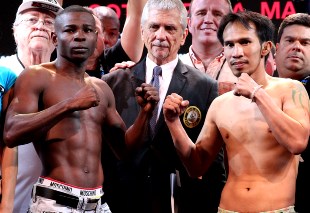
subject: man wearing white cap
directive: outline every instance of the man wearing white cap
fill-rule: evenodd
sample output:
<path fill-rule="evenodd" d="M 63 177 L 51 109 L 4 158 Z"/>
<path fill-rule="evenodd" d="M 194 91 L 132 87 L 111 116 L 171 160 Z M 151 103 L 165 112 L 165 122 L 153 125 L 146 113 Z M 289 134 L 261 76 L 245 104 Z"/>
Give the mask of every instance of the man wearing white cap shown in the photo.
<path fill-rule="evenodd" d="M 16 17 L 13 26 L 14 37 L 16 44 L 16 54 L 9 56 L 0 58 L 0 64 L 10 68 L 18 75 L 22 72 L 25 67 L 50 61 L 51 55 L 55 48 L 51 38 L 51 32 L 54 31 L 54 20 L 57 13 L 63 9 L 56 0 L 37 0 L 33 1 L 29 0 L 24 0 L 17 10 Z M 18 147 L 18 172 L 15 193 L 14 207 L 13 212 L 16 213 L 27 212 L 31 195 L 31 190 L 33 185 L 36 181 L 42 170 L 42 166 L 39 158 L 31 142 L 30 144 L 24 145 Z M 4 173 L 4 168 L 1 169 Z"/>
<path fill-rule="evenodd" d="M 50 61 L 51 55 L 55 48 L 51 40 L 51 32 L 54 31 L 54 20 L 56 15 L 58 11 L 63 10 L 56 0 L 24 0 L 22 4 L 19 7 L 17 11 L 15 20 L 13 24 L 13 28 L 14 38 L 17 46 L 16 50 L 17 54 L 6 57 L 0 59 L 0 64 L 5 66 L 9 66 L 19 75 L 22 70 L 26 67 L 32 65 Z"/>

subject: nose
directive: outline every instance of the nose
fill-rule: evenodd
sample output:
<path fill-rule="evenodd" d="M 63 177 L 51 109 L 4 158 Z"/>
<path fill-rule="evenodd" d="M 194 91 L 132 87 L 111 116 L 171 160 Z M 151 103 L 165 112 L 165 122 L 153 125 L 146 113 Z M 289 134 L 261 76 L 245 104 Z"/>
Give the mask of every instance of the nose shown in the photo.
<path fill-rule="evenodd" d="M 101 37 L 101 39 L 103 43 L 105 46 L 106 49 L 107 47 L 107 45 L 108 43 L 105 37 L 103 37 L 105 36 Z M 98 39 L 100 39 L 99 37 Z"/>
<path fill-rule="evenodd" d="M 105 48 L 109 48 L 113 46 L 110 40 L 110 39 L 107 38 L 105 33 L 104 36 L 102 38 L 103 42 L 105 46 Z"/>
<path fill-rule="evenodd" d="M 164 27 L 160 27 L 156 32 L 155 34 L 157 39 L 160 40 L 165 40 L 166 36 L 166 31 Z"/>
<path fill-rule="evenodd" d="M 75 34 L 74 35 L 74 40 L 77 41 L 84 41 L 85 39 L 85 34 L 83 30 L 81 28 L 80 30 L 76 30 Z"/>
<path fill-rule="evenodd" d="M 41 22 L 43 26 L 44 24 L 45 26 L 44 20 L 41 20 L 39 19 L 36 24 L 36 25 L 40 25 Z"/>
<path fill-rule="evenodd" d="M 213 23 L 213 16 L 211 12 L 207 12 L 205 16 L 204 17 L 204 22 L 209 24 L 212 23 Z"/>
<path fill-rule="evenodd" d="M 301 45 L 299 41 L 295 41 L 293 44 L 293 50 L 298 51 L 300 51 L 301 47 Z"/>
<path fill-rule="evenodd" d="M 242 46 L 239 44 L 235 44 L 233 48 L 233 51 L 232 56 L 235 58 L 239 58 L 243 56 L 244 55 Z"/>
<path fill-rule="evenodd" d="M 110 48 L 111 46 L 111 42 L 107 41 L 104 41 L 105 48 Z"/>
<path fill-rule="evenodd" d="M 37 30 L 42 30 L 44 31 L 49 30 L 53 31 L 54 29 L 54 25 L 51 25 L 51 26 L 47 24 L 46 23 L 44 20 L 39 19 L 34 25 L 33 23 L 33 27 Z"/>
<path fill-rule="evenodd" d="M 43 20 L 39 20 L 33 25 L 36 29 L 41 30 L 42 30 L 46 28 L 46 26 Z"/>

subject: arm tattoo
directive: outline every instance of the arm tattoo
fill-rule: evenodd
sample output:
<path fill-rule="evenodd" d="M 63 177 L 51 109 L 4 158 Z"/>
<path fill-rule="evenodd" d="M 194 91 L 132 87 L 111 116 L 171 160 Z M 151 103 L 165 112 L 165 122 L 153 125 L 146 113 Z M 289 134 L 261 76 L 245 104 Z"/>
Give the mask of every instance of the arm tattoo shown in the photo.
<path fill-rule="evenodd" d="M 302 107 L 305 108 L 307 107 L 303 105 L 302 101 L 302 97 L 304 96 L 308 96 L 304 89 L 303 85 L 297 84 L 295 82 L 295 85 L 296 87 L 292 89 L 292 98 L 295 105 L 297 105 L 296 101 L 297 102 L 299 102 Z M 308 100 L 308 111 L 310 111 L 310 106 L 309 97 Z"/>

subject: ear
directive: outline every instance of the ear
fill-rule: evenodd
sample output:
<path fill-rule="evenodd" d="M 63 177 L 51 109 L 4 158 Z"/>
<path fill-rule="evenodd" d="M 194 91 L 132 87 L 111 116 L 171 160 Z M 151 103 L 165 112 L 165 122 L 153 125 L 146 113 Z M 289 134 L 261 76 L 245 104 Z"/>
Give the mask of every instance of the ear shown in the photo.
<path fill-rule="evenodd" d="M 143 42 L 145 42 L 144 37 L 144 30 L 143 26 L 140 26 L 141 36 Z"/>
<path fill-rule="evenodd" d="M 276 51 L 277 51 L 279 47 L 279 43 L 276 43 L 276 47 L 275 45 L 276 49 Z"/>
<path fill-rule="evenodd" d="M 184 33 L 183 31 L 182 37 L 181 46 L 183 46 L 186 40 L 186 38 L 188 34 L 188 28 L 185 28 Z"/>
<path fill-rule="evenodd" d="M 189 17 L 187 17 L 187 23 L 189 32 L 192 33 L 191 20 L 191 18 Z"/>
<path fill-rule="evenodd" d="M 264 57 L 271 51 L 272 45 L 273 45 L 271 41 L 267 41 L 263 43 L 262 46 L 261 56 Z"/>
<path fill-rule="evenodd" d="M 13 34 L 14 40 L 16 44 L 17 47 L 18 44 L 18 39 L 16 39 L 17 37 L 17 33 L 15 27 L 13 27 Z"/>
<path fill-rule="evenodd" d="M 55 46 L 56 48 L 57 46 L 58 41 L 57 43 L 57 37 L 55 33 L 56 32 L 51 32 L 51 35 L 52 41 Z"/>

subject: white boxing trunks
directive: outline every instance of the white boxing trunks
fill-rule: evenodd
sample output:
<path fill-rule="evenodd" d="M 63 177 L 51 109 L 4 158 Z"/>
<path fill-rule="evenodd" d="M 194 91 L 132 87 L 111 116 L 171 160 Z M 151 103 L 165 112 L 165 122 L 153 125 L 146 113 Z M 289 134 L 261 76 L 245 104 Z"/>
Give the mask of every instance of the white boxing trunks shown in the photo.
<path fill-rule="evenodd" d="M 82 188 L 70 185 L 59 181 L 44 177 L 40 177 L 36 183 L 33 188 L 32 195 L 32 199 L 30 204 L 30 208 L 28 212 L 33 213 L 49 212 L 76 213 L 84 212 L 105 213 L 111 213 L 110 209 L 105 201 L 103 196 L 104 194 L 101 186 L 94 188 Z"/>

